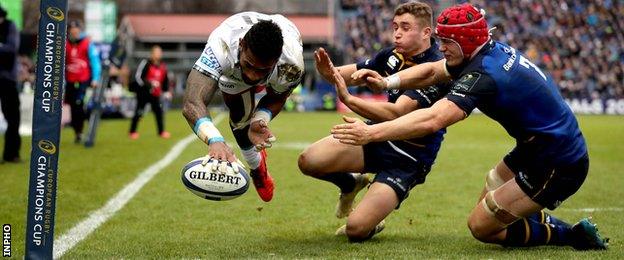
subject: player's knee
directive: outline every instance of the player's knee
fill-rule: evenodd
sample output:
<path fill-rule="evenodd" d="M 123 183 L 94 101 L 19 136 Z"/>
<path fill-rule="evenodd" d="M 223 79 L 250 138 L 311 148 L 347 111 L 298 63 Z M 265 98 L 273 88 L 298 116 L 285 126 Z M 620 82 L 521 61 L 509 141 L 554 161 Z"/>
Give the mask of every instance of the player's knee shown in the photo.
<path fill-rule="evenodd" d="M 370 233 L 374 227 L 372 228 L 362 222 L 350 221 L 349 220 L 346 226 L 346 234 L 350 241 L 358 242 L 359 241 L 363 241 L 367 239 L 370 235 Z"/>
<path fill-rule="evenodd" d="M 307 148 L 299 155 L 298 160 L 298 166 L 301 172 L 305 175 L 311 176 L 313 177 L 317 176 L 317 171 L 315 168 L 315 164 L 311 162 L 311 158 L 310 153 Z"/>
<path fill-rule="evenodd" d="M 483 226 L 484 221 L 481 221 L 471 215 L 468 220 L 468 227 L 473 237 L 478 240 L 482 242 L 487 242 L 487 238 L 490 236 L 486 232 L 484 224 Z"/>
<path fill-rule="evenodd" d="M 511 213 L 506 209 L 500 206 L 496 200 L 493 191 L 489 191 L 486 195 L 476 207 L 473 211 L 468 220 L 468 227 L 473 237 L 483 242 L 493 242 L 496 240 L 492 237 L 506 227 L 516 221 L 520 217 L 518 217 Z"/>

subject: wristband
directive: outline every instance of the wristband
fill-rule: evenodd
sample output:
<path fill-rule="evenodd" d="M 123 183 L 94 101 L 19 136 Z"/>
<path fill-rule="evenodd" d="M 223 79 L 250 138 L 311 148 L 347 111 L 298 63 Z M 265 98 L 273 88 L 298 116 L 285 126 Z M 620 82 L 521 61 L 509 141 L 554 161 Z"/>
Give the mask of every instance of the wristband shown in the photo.
<path fill-rule="evenodd" d="M 260 121 L 258 120 L 263 120 L 268 124 L 270 121 L 272 117 L 272 113 L 270 110 L 263 108 L 261 108 L 256 110 L 251 120 L 251 122 Z"/>
<path fill-rule="evenodd" d="M 386 88 L 387 89 L 398 89 L 400 86 L 401 81 L 400 78 L 398 74 L 394 74 L 390 76 L 384 78 L 384 82 L 385 80 L 387 85 Z"/>
<path fill-rule="evenodd" d="M 211 144 L 215 142 L 224 142 L 224 139 L 216 127 L 215 127 L 210 118 L 204 117 L 197 120 L 193 129 L 196 134 L 201 140 L 207 144 Z"/>

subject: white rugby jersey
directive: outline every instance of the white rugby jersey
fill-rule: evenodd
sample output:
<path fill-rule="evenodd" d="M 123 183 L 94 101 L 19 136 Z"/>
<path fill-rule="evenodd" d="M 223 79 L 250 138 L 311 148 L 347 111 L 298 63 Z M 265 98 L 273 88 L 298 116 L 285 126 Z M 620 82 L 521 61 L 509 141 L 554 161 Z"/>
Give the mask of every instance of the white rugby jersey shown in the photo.
<path fill-rule="evenodd" d="M 294 24 L 282 15 L 268 15 L 255 12 L 242 12 L 229 17 L 214 30 L 209 37 L 203 53 L 195 63 L 193 68 L 217 81 L 221 91 L 228 94 L 237 94 L 245 91 L 254 86 L 245 83 L 242 78 L 242 73 L 238 58 L 239 54 L 239 42 L 253 25 L 261 20 L 271 20 L 281 28 L 284 42 L 281 55 L 276 65 L 267 78 L 257 84 L 266 86 L 278 93 L 283 93 L 294 87 L 300 82 L 304 68 L 302 43 L 300 33 Z"/>

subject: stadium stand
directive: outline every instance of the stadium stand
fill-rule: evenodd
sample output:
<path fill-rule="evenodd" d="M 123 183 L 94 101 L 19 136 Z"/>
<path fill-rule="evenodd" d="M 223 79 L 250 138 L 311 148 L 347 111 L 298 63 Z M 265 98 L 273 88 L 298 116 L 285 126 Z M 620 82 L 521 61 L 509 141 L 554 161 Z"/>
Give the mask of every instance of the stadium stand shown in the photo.
<path fill-rule="evenodd" d="M 563 96 L 568 99 L 624 99 L 624 20 L 617 17 L 624 17 L 624 1 L 605 0 L 597 1 L 582 1 L 568 0 L 546 1 L 523 0 L 519 1 L 470 1 L 486 8 L 488 22 L 497 28 L 492 32 L 494 38 L 518 48 L 537 65 L 548 70 L 559 84 Z M 393 6 L 406 1 L 392 0 L 342 0 L 341 4 L 342 18 L 340 22 L 344 29 L 344 38 L 340 40 L 346 61 L 361 61 L 385 46 L 392 45 L 392 37 L 389 25 L 393 15 Z M 440 9 L 456 1 L 423 1 L 432 5 L 437 15 Z"/>

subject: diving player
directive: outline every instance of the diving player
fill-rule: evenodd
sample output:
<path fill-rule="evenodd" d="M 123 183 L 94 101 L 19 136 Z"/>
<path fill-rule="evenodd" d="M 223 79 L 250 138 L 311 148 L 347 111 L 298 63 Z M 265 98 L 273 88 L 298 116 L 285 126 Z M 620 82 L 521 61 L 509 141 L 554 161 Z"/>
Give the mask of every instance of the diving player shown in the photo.
<path fill-rule="evenodd" d="M 267 154 L 265 148 L 271 147 L 275 139 L 269 128 L 269 123 L 281 110 L 287 98 L 300 81 L 303 74 L 303 61 L 301 36 L 295 25 L 282 15 L 269 15 L 253 12 L 244 12 L 231 16 L 224 21 L 211 34 L 203 52 L 194 65 L 188 77 L 184 98 L 183 113 L 187 121 L 199 138 L 209 146 L 209 156 L 216 166 L 226 162 L 233 163 L 237 161 L 233 152 L 212 122 L 207 107 L 218 89 L 222 94 L 226 105 L 229 109 L 230 127 L 246 161 L 251 169 L 251 177 L 261 199 L 267 203 L 273 196 L 274 184 L 266 165 Z M 266 89 L 266 93 L 256 105 L 255 94 Z"/>

